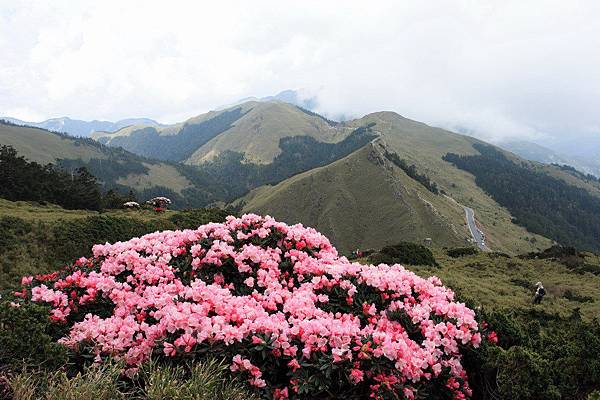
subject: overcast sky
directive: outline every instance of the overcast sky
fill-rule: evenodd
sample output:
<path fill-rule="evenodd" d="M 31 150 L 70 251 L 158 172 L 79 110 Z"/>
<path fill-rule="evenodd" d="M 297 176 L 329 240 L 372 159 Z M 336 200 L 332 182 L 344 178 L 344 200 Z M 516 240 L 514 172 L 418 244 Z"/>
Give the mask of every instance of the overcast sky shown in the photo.
<path fill-rule="evenodd" d="M 32 121 L 61 116 L 83 119 L 119 119 L 127 117 L 151 117 L 163 122 L 176 122 L 245 97 L 271 95 L 285 89 L 303 89 L 305 94 L 318 96 L 320 111 L 331 115 L 358 115 L 381 110 L 392 110 L 410 118 L 444 127 L 461 127 L 479 132 L 487 138 L 583 135 L 600 136 L 600 2 L 596 1 L 360 1 L 215 1 L 209 2 L 195 1 L 34 1 L 0 0 L 0 114 Z"/>

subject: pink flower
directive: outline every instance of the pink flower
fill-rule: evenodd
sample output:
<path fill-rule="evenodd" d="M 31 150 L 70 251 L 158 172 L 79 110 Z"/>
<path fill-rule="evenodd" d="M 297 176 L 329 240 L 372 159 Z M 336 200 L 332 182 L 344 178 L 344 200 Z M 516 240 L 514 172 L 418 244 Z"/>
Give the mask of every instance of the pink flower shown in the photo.
<path fill-rule="evenodd" d="M 276 400 L 285 400 L 289 398 L 289 394 L 288 389 L 286 386 L 284 389 L 278 389 L 280 388 L 275 389 L 274 393 L 273 394 L 273 399 Z"/>
<path fill-rule="evenodd" d="M 252 337 L 252 344 L 256 344 L 260 345 L 265 343 L 264 340 L 254 335 Z"/>
<path fill-rule="evenodd" d="M 298 361 L 298 360 L 294 358 L 287 364 L 292 370 L 294 373 L 297 369 L 301 368 L 301 366 Z"/>
<path fill-rule="evenodd" d="M 26 277 L 22 277 L 21 281 L 21 285 L 24 286 L 28 286 L 32 283 L 33 279 L 33 276 L 28 276 Z"/>
<path fill-rule="evenodd" d="M 356 385 L 364 380 L 364 372 L 360 370 L 355 368 L 353 369 L 352 369 L 350 373 L 349 378 L 352 383 Z"/>
<path fill-rule="evenodd" d="M 176 350 L 174 346 L 172 344 L 165 341 L 163 344 L 164 348 L 163 351 L 166 356 L 175 356 L 176 354 Z"/>
<path fill-rule="evenodd" d="M 183 347 L 185 352 L 190 352 L 193 347 L 197 342 L 195 338 L 191 335 L 187 333 L 181 336 L 177 339 L 175 340 L 174 345 L 178 347 Z"/>

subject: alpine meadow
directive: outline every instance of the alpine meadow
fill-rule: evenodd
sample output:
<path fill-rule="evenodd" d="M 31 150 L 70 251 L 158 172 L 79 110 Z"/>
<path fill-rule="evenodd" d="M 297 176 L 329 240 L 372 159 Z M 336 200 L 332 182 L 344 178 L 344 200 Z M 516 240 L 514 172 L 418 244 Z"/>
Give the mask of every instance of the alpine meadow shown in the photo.
<path fill-rule="evenodd" d="M 466 399 L 497 400 L 600 400 L 600 117 L 600 51 L 600 6 L 594 2 L 464 2 L 328 2 L 316 4 L 263 0 L 251 4 L 235 0 L 214 3 L 139 1 L 8 1 L 0 6 L 0 235 L 0 400 L 160 400 Z"/>

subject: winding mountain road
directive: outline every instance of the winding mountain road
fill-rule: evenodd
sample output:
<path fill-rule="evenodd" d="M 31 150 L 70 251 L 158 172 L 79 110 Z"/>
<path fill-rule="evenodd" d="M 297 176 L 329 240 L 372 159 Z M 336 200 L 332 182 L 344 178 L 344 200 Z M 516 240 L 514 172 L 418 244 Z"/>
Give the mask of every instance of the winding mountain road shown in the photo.
<path fill-rule="evenodd" d="M 473 239 L 480 250 L 487 251 L 491 250 L 485 245 L 485 236 L 481 230 L 480 231 L 475 222 L 474 213 L 474 209 L 464 206 L 465 213 L 468 226 Z"/>

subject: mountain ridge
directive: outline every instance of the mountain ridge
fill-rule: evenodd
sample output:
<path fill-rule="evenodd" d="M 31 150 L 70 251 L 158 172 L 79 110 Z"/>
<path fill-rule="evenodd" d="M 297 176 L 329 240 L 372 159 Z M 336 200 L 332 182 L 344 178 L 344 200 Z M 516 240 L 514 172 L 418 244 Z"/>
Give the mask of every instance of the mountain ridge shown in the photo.
<path fill-rule="evenodd" d="M 183 196 L 197 206 L 215 203 L 237 205 L 244 211 L 275 215 L 286 222 L 304 222 L 328 233 L 344 251 L 359 246 L 378 247 L 402 240 L 423 241 L 426 237 L 443 246 L 467 245 L 470 234 L 466 226 L 464 206 L 474 210 L 477 228 L 485 233 L 487 247 L 509 253 L 537 251 L 552 243 L 549 239 L 517 225 L 513 214 L 484 189 L 473 173 L 457 167 L 443 158 L 450 153 L 468 157 L 480 156 L 477 145 L 491 145 L 475 138 L 431 126 L 405 117 L 393 111 L 374 112 L 353 120 L 338 123 L 292 104 L 279 101 L 251 101 L 223 109 L 202 114 L 180 123 L 161 127 L 129 126 L 113 133 L 97 132 L 92 136 L 100 142 L 142 152 L 144 157 L 164 157 L 164 161 L 154 161 L 154 165 L 167 165 L 187 180 L 167 193 L 173 196 Z M 550 175 L 600 198 L 600 183 L 563 168 L 525 160 L 512 153 L 495 147 L 510 161 L 542 174 Z M 114 184 L 139 186 L 150 185 L 152 181 L 141 175 L 136 178 L 118 178 Z M 361 221 L 359 230 L 349 225 L 351 221 Z M 373 208 L 386 211 L 379 217 Z M 361 186 L 370 196 L 360 193 Z M 370 232 L 367 239 L 360 232 Z M 375 165 L 372 160 L 384 160 Z"/>
<path fill-rule="evenodd" d="M 228 124 L 223 126 L 213 135 L 206 135 L 207 140 L 194 143 L 186 143 L 185 153 L 190 155 L 184 159 L 175 159 L 170 155 L 164 155 L 165 159 L 184 162 L 191 165 L 199 165 L 212 160 L 225 151 L 233 151 L 243 153 L 247 161 L 259 164 L 268 164 L 280 153 L 279 140 L 286 137 L 301 136 L 310 136 L 322 142 L 333 143 L 342 141 L 352 130 L 343 126 L 332 126 L 330 121 L 317 114 L 309 113 L 295 105 L 279 101 L 250 101 L 216 111 L 212 111 L 189 119 L 178 124 L 156 128 L 140 127 L 128 127 L 112 133 L 99 132 L 93 133 L 92 138 L 110 146 L 120 146 L 131 152 L 145 156 L 158 155 L 160 148 L 156 144 L 160 136 L 163 146 L 168 142 L 172 144 L 178 141 L 177 137 L 183 134 L 186 128 L 198 135 L 205 135 L 206 131 L 205 126 L 215 121 L 226 113 L 232 113 L 239 109 L 238 118 L 230 120 Z M 152 154 L 144 147 L 152 144 L 156 146 Z"/>
<path fill-rule="evenodd" d="M 34 122 L 26 121 L 10 117 L 0 117 L 0 118 L 17 125 L 35 127 L 45 129 L 54 132 L 66 133 L 72 136 L 85 137 L 89 137 L 93 132 L 100 131 L 105 131 L 110 132 L 118 130 L 131 125 L 160 126 L 161 124 L 149 118 L 126 118 L 115 122 L 99 120 L 95 120 L 89 121 L 73 119 L 66 117 L 51 118 L 40 122 Z"/>
<path fill-rule="evenodd" d="M 330 164 L 297 175 L 271 187 L 263 187 L 256 189 L 243 199 L 242 210 L 268 214 L 291 223 L 300 222 L 325 232 L 342 252 L 348 253 L 355 248 L 374 248 L 404 240 L 422 242 L 426 237 L 435 236 L 436 245 L 456 246 L 464 245 L 468 236 L 466 230 L 456 226 L 444 216 L 449 212 L 454 214 L 452 220 L 460 220 L 463 211 L 429 192 L 386 159 L 382 150 L 385 146 L 377 138 L 349 155 Z M 390 219 L 398 220 L 398 224 L 389 224 Z M 444 213 L 439 213 L 438 208 L 447 208 Z M 354 211 L 351 218 L 349 208 Z"/>
<path fill-rule="evenodd" d="M 0 123 L 0 145 L 8 145 L 13 147 L 28 160 L 44 164 L 51 163 L 67 169 L 73 169 L 84 166 L 97 177 L 106 189 L 115 188 L 124 191 L 133 189 L 141 194 L 146 193 L 149 197 L 153 190 L 163 193 L 170 192 L 176 196 L 181 194 L 193 185 L 189 178 L 178 170 L 176 166 L 140 157 L 118 148 L 109 148 L 88 138 L 77 138 L 35 127 L 26 127 L 4 123 Z"/>

